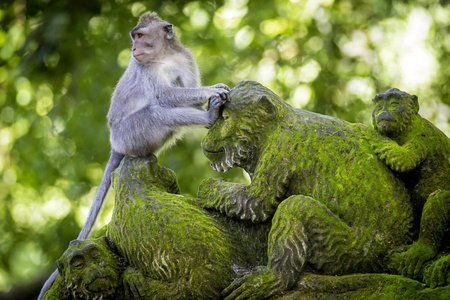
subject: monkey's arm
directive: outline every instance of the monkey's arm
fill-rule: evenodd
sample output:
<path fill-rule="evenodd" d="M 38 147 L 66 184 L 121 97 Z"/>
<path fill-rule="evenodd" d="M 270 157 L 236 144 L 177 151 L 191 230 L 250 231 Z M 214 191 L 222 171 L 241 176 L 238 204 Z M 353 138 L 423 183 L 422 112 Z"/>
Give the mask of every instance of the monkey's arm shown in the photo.
<path fill-rule="evenodd" d="M 227 85 L 221 84 L 217 84 L 212 86 L 193 88 L 179 87 L 168 87 L 162 90 L 160 95 L 158 96 L 158 100 L 161 105 L 167 107 L 181 107 L 196 106 L 203 105 L 209 99 L 213 97 L 228 98 L 228 94 L 230 90 Z"/>
<path fill-rule="evenodd" d="M 164 144 L 180 126 L 199 125 L 210 126 L 216 121 L 219 116 L 219 112 L 220 106 L 227 101 L 219 97 L 213 97 L 210 101 L 209 111 L 205 111 L 190 107 L 175 107 L 173 108 L 154 105 L 147 106 L 141 109 L 121 120 L 110 119 L 111 141 L 112 148 L 116 151 L 128 155 L 143 157 L 160 149 Z"/>
<path fill-rule="evenodd" d="M 373 144 L 374 149 L 381 160 L 393 170 L 397 172 L 408 172 L 415 168 L 427 158 L 427 144 L 423 136 L 421 134 L 410 138 L 407 142 L 400 146 L 396 141 L 387 138 L 381 137 Z"/>

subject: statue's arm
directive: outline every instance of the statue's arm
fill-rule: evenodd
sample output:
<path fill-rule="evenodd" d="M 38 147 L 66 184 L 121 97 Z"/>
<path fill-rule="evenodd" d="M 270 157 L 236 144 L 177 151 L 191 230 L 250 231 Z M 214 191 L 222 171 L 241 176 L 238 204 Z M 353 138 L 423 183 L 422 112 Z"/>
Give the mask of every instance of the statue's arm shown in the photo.
<path fill-rule="evenodd" d="M 277 174 L 270 174 L 270 169 L 265 172 L 256 172 L 250 185 L 234 183 L 230 183 L 222 179 L 211 178 L 203 181 L 199 187 L 198 196 L 199 200 L 205 208 L 212 208 L 230 217 L 234 217 L 255 222 L 263 222 L 270 218 L 274 213 L 280 201 L 281 202 L 286 191 L 287 173 L 283 174 L 281 179 L 276 179 Z"/>
<path fill-rule="evenodd" d="M 450 191 L 438 191 L 437 193 L 433 193 L 427 200 L 424 206 L 421 219 L 419 238 L 417 243 L 413 244 L 406 252 L 402 254 L 403 258 L 399 269 L 400 273 L 410 278 L 421 279 L 423 270 L 424 263 L 436 256 L 441 247 L 444 235 L 450 224 Z M 433 281 L 428 278 L 424 278 L 425 281 Z"/>
<path fill-rule="evenodd" d="M 393 170 L 397 172 L 408 172 L 415 168 L 427 158 L 427 145 L 423 135 L 419 134 L 400 146 L 396 141 L 383 137 L 377 138 L 373 144 L 375 150 L 380 159 Z"/>

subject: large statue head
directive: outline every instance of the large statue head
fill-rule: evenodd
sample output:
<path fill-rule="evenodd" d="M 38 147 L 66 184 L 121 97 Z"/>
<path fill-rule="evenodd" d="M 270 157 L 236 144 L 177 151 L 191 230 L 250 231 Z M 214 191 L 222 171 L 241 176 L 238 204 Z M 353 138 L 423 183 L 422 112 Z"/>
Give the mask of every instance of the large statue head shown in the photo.
<path fill-rule="evenodd" d="M 281 112 L 284 102 L 279 99 L 279 97 L 267 88 L 256 82 L 252 81 L 241 81 L 230 91 L 230 101 L 224 105 L 220 118 L 216 122 L 211 128 L 202 143 L 203 151 L 205 155 L 211 162 L 211 167 L 217 171 L 224 172 L 233 167 L 242 167 L 251 175 L 258 159 L 260 147 L 263 145 L 266 134 L 272 131 L 273 125 L 277 124 L 276 119 Z"/>
<path fill-rule="evenodd" d="M 75 240 L 70 243 L 69 247 L 64 253 L 60 259 L 56 262 L 60 276 L 62 276 L 68 291 L 75 299 L 112 299 L 116 292 L 118 285 L 121 284 L 119 277 L 123 270 L 118 258 L 112 251 L 105 236 L 94 240 Z"/>
<path fill-rule="evenodd" d="M 374 128 L 380 133 L 391 138 L 395 138 L 397 136 L 407 127 L 411 120 L 412 116 L 417 114 L 419 109 L 418 99 L 417 96 L 406 93 L 395 88 L 393 88 L 382 94 L 378 94 L 373 100 L 374 108 L 372 115 L 372 120 Z"/>

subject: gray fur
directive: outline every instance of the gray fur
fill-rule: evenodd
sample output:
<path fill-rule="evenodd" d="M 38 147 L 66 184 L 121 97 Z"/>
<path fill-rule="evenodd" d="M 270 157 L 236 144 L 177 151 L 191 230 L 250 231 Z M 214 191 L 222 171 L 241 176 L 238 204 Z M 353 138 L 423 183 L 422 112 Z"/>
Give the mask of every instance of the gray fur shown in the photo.
<path fill-rule="evenodd" d="M 169 138 L 173 136 L 180 126 L 195 125 L 211 126 L 217 118 L 220 105 L 227 100 L 229 88 L 224 83 L 208 87 L 200 87 L 200 78 L 197 65 L 190 51 L 182 46 L 175 33 L 168 37 L 166 30 L 168 23 L 164 21 L 155 21 L 144 27 L 137 26 L 130 34 L 133 40 L 133 54 L 128 67 L 117 85 L 112 97 L 112 101 L 108 115 L 108 124 L 111 132 L 110 141 L 113 150 L 124 155 L 135 156 L 145 156 L 160 149 Z M 209 98 L 211 102 L 208 112 L 200 108 Z"/>

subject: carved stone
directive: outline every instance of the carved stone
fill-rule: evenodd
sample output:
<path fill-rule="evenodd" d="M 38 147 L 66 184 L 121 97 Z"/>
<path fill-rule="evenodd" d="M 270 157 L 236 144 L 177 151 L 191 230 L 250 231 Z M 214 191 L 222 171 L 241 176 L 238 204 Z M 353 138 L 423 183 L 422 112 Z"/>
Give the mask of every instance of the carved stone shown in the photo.
<path fill-rule="evenodd" d="M 450 296 L 448 256 L 436 256 L 430 261 L 429 277 L 439 276 L 446 279 L 433 281 L 435 289 L 428 288 L 418 281 L 395 274 L 400 266 L 399 258 L 411 242 L 411 234 L 415 231 L 413 207 L 404 182 L 378 158 L 377 145 L 391 140 L 365 125 L 349 123 L 339 119 L 293 108 L 268 89 L 255 82 L 243 80 L 231 92 L 231 101 L 225 105 L 222 115 L 209 131 L 203 142 L 204 152 L 216 170 L 225 171 L 233 167 L 242 167 L 251 175 L 251 184 L 247 185 L 226 182 L 222 179 L 207 179 L 200 185 L 197 199 L 180 196 L 175 175 L 172 171 L 157 164 L 156 158 L 125 158 L 114 174 L 113 183 L 116 193 L 116 201 L 111 222 L 91 240 L 73 241 L 58 263 L 61 276 L 46 295 L 48 299 L 88 299 L 178 299 L 265 299 L 353 299 L 403 296 L 407 298 L 444 298 Z M 449 193 L 442 191 L 431 198 L 448 209 Z M 435 206 L 430 204 L 430 209 L 443 218 Z"/>

